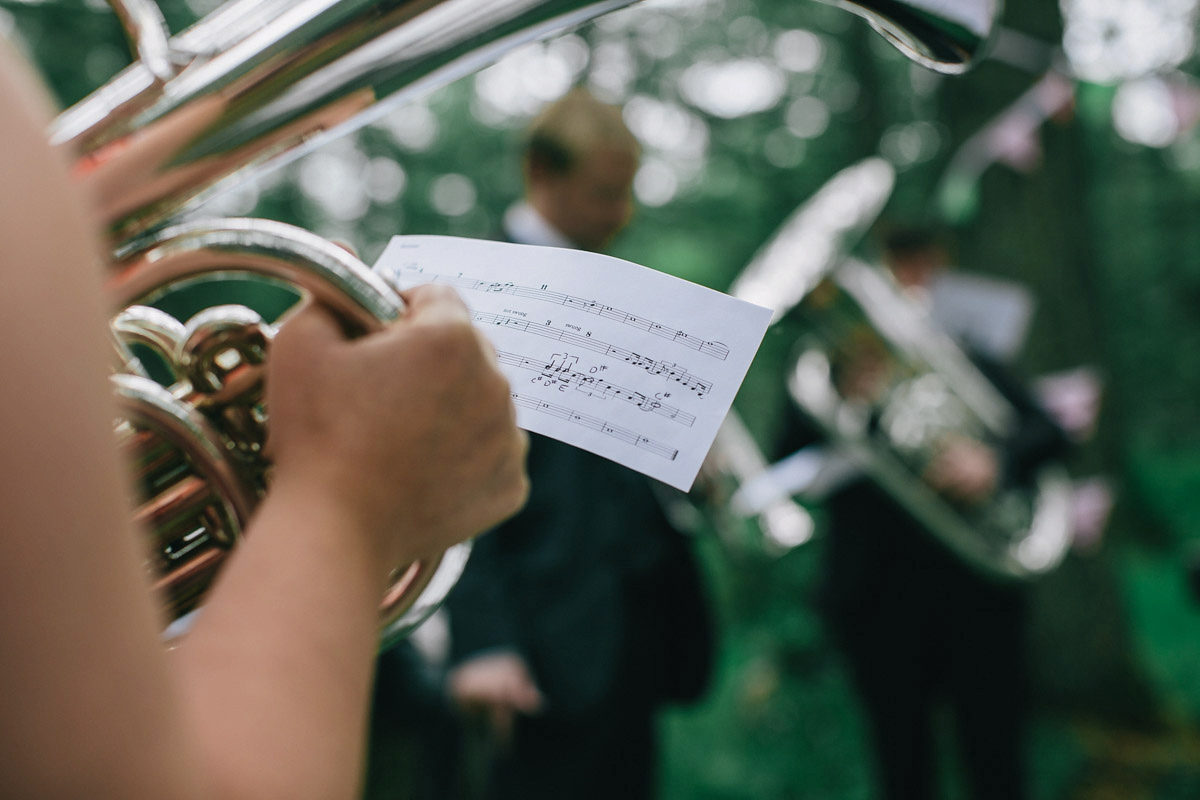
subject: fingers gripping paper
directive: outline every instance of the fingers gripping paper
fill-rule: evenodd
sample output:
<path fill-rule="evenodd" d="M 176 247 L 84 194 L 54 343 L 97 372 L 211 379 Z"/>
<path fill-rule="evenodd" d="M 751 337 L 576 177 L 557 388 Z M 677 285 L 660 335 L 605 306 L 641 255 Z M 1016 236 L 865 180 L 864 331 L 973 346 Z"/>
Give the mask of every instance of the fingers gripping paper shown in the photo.
<path fill-rule="evenodd" d="M 476 322 L 494 346 L 511 388 L 519 426 L 601 455 L 685 491 L 690 488 L 764 336 L 771 314 L 770 310 L 629 262 L 591 252 L 439 236 L 394 236 L 374 268 L 400 290 L 431 282 L 457 288 Z"/>

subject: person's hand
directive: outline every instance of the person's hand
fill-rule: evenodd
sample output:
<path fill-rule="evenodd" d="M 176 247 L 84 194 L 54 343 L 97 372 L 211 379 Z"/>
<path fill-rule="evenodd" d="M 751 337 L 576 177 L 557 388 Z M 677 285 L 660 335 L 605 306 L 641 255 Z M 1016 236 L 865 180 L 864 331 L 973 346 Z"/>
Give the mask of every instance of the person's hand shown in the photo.
<path fill-rule="evenodd" d="M 720 448 L 720 435 L 705 457 L 698 472 L 697 477 L 687 495 L 696 505 L 722 506 L 727 504 L 732 493 L 728 486 L 728 481 L 722 461 L 723 455 Z"/>
<path fill-rule="evenodd" d="M 396 565 L 436 553 L 503 520 L 522 507 L 529 489 L 524 467 L 528 437 L 516 427 L 508 383 L 498 369 L 492 346 L 473 328 L 467 310 L 453 289 L 426 285 L 404 294 L 409 307 L 402 319 L 380 332 L 348 341 L 335 320 L 317 305 L 309 305 L 287 320 L 273 343 L 265 393 L 271 421 L 268 445 L 275 464 L 273 490 L 284 484 L 291 493 L 315 492 L 328 499 L 349 524 L 359 524 L 374 541 L 378 555 Z"/>
<path fill-rule="evenodd" d="M 512 652 L 497 652 L 482 655 L 464 662 L 449 673 L 447 684 L 450 695 L 460 709 L 468 713 L 481 713 L 486 715 L 493 733 L 502 745 L 510 741 L 515 713 L 534 714 L 542 709 L 543 699 L 523 659 Z"/>
<path fill-rule="evenodd" d="M 941 443 L 935 456 L 926 469 L 923 477 L 930 487 L 952 500 L 969 505 L 981 503 L 989 498 L 997 486 L 1000 473 L 1000 465 L 994 449 L 970 437 L 954 436 Z"/>

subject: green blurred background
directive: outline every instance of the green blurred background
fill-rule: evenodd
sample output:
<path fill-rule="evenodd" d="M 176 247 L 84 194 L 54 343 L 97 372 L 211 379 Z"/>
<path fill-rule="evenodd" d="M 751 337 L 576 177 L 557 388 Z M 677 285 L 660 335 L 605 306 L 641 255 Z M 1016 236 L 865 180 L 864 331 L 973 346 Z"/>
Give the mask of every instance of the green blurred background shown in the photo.
<path fill-rule="evenodd" d="M 1084 543 L 1037 588 L 1033 670 L 1038 701 L 1030 748 L 1037 798 L 1200 798 L 1200 604 L 1189 592 L 1186 567 L 1200 543 L 1200 179 L 1200 66 L 1192 53 L 1198 0 L 1008 0 L 993 55 L 964 77 L 946 78 L 911 65 L 852 15 L 809 0 L 649 0 L 560 37 L 512 51 L 494 66 L 425 97 L 262 181 L 219 199 L 205 211 L 282 219 L 349 243 L 370 263 L 397 232 L 490 236 L 521 187 L 516 153 L 522 127 L 542 105 L 578 82 L 624 107 L 647 155 L 637 181 L 638 215 L 614 254 L 722 290 L 793 209 L 842 168 L 876 153 L 892 161 L 899 176 L 883 220 L 949 226 L 958 263 L 972 271 L 1022 282 L 1037 294 L 1037 312 L 1019 367 L 1028 378 L 1087 365 L 1102 377 L 1105 395 L 1095 436 L 1081 446 L 1069 465 L 1078 478 L 1101 477 L 1114 491 L 1115 505 L 1099 540 Z M 724 629 L 718 686 L 704 703 L 667 719 L 666 800 L 771 800 L 870 797 L 861 720 L 836 656 L 827 645 L 811 603 L 822 538 L 783 553 L 767 550 L 750 529 L 701 540 Z M 129 62 L 119 29 L 106 6 L 80 0 L 0 1 L 0 26 L 32 57 L 62 105 L 77 101 Z M 786 322 L 771 329 L 736 404 L 766 450 L 777 433 L 785 397 L 780 375 L 797 331 Z M 209 0 L 170 1 L 163 8 L 176 31 L 213 7 Z M 874 256 L 870 235 L 858 250 Z"/>

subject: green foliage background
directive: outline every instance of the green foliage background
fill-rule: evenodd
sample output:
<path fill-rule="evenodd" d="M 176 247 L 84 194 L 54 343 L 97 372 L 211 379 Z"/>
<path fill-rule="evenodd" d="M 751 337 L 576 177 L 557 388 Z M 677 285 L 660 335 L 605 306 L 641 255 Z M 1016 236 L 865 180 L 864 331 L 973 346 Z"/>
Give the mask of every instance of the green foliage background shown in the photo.
<path fill-rule="evenodd" d="M 1185 584 L 1183 566 L 1200 536 L 1200 257 L 1200 136 L 1193 130 L 1161 151 L 1127 144 L 1110 123 L 1113 88 L 1079 83 L 1073 108 L 1037 129 L 1040 163 L 1027 172 L 996 165 L 952 194 L 942 182 L 957 148 L 1033 85 L 1039 76 L 992 59 L 961 78 L 946 79 L 912 66 L 854 17 L 820 3 L 795 0 L 675 1 L 638 5 L 574 33 L 570 46 L 588 57 L 577 78 L 597 78 L 601 46 L 624 46 L 632 58 L 625 100 L 645 97 L 684 115 L 704 145 L 679 172 L 678 189 L 666 203 L 643 207 L 614 254 L 723 290 L 789 213 L 839 170 L 882 149 L 898 161 L 899 181 L 883 217 L 893 221 L 946 223 L 955 233 L 958 260 L 969 269 L 1025 282 L 1040 301 L 1023 368 L 1030 375 L 1091 364 L 1106 378 L 1105 403 L 1097 437 L 1079 450 L 1072 467 L 1078 475 L 1108 474 L 1120 491 L 1103 547 L 1076 554 L 1039 588 L 1034 671 L 1041 704 L 1030 744 L 1038 797 L 1196 797 L 1200 791 L 1200 748 L 1192 728 L 1200 705 L 1200 616 Z M 780 556 L 754 546 L 754 532 L 731 538 L 708 535 L 702 541 L 725 632 L 718 686 L 706 703 L 670 716 L 665 782 L 669 800 L 868 798 L 871 786 L 862 726 L 852 694 L 813 614 L 811 597 L 821 540 Z M 332 150 L 364 182 L 384 159 L 401 167 L 403 190 L 393 199 L 371 201 L 343 219 L 303 186 L 304 162 L 225 207 L 294 223 L 354 244 L 369 263 L 395 232 L 490 236 L 521 187 L 515 150 L 530 108 L 481 113 L 477 77 L 447 86 Z M 63 106 L 76 101 L 129 62 L 118 27 L 108 10 L 83 1 L 27 2 L 0 3 L 0 25 L 26 50 Z M 772 58 L 784 30 L 816 32 L 825 57 L 813 69 L 783 70 L 780 98 L 761 111 L 724 119 L 692 104 L 681 87 L 688 67 L 700 61 Z M 784 322 L 771 331 L 736 403 L 762 444 L 773 440 L 785 396 L 779 377 L 796 330 Z M 1043 0 L 1009 0 L 1002 21 L 1008 27 L 1053 44 L 1063 35 L 1057 5 Z M 797 99 L 816 97 L 830 114 L 824 132 L 796 134 Z M 464 184 L 475 200 L 459 213 L 439 212 L 435 195 L 449 186 L 461 202 Z M 176 31 L 205 9 L 174 0 L 163 7 Z M 649 147 L 646 155 L 672 163 L 681 155 Z M 858 248 L 871 256 L 870 236 Z"/>

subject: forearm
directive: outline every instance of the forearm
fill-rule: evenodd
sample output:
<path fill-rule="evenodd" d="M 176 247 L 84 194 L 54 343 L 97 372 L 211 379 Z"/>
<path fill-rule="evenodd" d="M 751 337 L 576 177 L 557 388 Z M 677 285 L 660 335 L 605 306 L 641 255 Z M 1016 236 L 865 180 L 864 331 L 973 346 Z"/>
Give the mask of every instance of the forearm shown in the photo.
<path fill-rule="evenodd" d="M 187 717 L 196 730 L 203 759 L 212 767 L 221 798 L 351 798 L 357 789 L 364 745 L 367 707 L 374 655 L 378 643 L 377 610 L 389 569 L 364 543 L 368 538 L 347 530 L 348 518 L 317 495 L 277 485 L 261 508 L 251 528 L 181 647 L 173 653 L 184 694 Z"/>
<path fill-rule="evenodd" d="M 524 439 L 515 426 L 508 387 L 462 302 L 446 288 L 413 290 L 404 322 L 350 343 L 336 321 L 314 308 L 291 319 L 273 343 L 268 389 L 276 462 L 293 482 L 297 463 L 310 470 L 332 463 L 336 486 L 305 477 L 303 489 L 280 478 L 185 641 L 165 655 L 143 565 L 145 550 L 128 525 L 127 490 L 112 443 L 113 404 L 107 374 L 112 354 L 101 282 L 102 244 L 65 165 L 46 142 L 47 98 L 0 39 L 0 256 L 7 283 L 0 329 L 12 343 L 2 357 L 15 385 L 0 396 L 0 451 L 8 478 L 0 492 L 8 537 L 0 569 L 0 686 L 0 795 L 11 797 L 154 798 L 158 800 L 352 798 L 357 787 L 376 638 L 377 607 L 389 566 L 414 553 L 433 554 L 516 511 L 528 490 L 522 468 Z"/>

